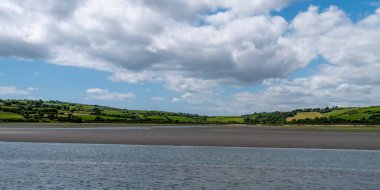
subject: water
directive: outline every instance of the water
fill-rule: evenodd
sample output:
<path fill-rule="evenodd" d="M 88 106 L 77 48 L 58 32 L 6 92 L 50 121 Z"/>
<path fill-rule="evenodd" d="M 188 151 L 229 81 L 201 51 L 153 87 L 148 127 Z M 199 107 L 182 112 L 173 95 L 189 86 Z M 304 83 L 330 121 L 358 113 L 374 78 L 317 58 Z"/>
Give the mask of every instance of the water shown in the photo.
<path fill-rule="evenodd" d="M 31 143 L 0 143 L 0 189 L 380 189 L 380 151 L 346 150 L 294 149 L 248 148 L 156 146 L 122 145 L 74 144 Z"/>

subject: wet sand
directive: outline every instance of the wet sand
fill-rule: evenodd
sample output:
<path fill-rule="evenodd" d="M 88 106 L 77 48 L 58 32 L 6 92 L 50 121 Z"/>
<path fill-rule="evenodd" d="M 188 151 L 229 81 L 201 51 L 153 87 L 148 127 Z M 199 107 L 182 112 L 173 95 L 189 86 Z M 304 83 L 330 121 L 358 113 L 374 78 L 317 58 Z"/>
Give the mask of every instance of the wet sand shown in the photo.
<path fill-rule="evenodd" d="M 13 142 L 42 142 L 65 143 L 86 143 L 109 144 L 127 144 L 150 145 L 174 145 L 197 146 L 220 146 L 243 147 L 260 147 L 283 148 L 316 148 L 339 149 L 367 149 L 380 150 L 380 132 L 357 132 L 335 131 L 327 131 L 292 129 L 280 127 L 256 126 L 191 126 L 181 127 L 159 126 L 151 127 L 147 126 L 133 127 L 121 127 L 118 125 L 96 124 L 98 125 L 82 125 L 81 128 L 75 128 L 75 124 L 70 124 L 67 128 L 63 128 L 64 125 L 38 125 L 28 126 L 28 124 L 15 125 L 0 125 L 0 141 Z"/>

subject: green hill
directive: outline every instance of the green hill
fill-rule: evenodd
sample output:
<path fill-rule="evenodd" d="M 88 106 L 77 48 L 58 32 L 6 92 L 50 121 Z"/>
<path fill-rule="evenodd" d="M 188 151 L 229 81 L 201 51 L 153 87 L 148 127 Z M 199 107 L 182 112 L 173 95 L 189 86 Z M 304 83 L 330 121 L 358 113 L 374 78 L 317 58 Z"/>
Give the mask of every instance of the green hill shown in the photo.
<path fill-rule="evenodd" d="M 30 100 L 0 100 L 0 122 L 81 122 L 96 123 L 101 122 L 124 123 L 207 123 L 207 117 L 194 114 L 180 113 L 157 111 L 130 110 L 126 109 L 119 109 L 105 106 L 91 105 L 54 101 Z"/>
<path fill-rule="evenodd" d="M 244 115 L 243 117 L 246 123 L 255 124 L 284 124 L 288 123 L 301 124 L 353 124 L 357 123 L 366 124 L 380 124 L 380 106 L 373 106 L 371 107 L 356 107 L 340 108 L 336 107 L 330 108 L 319 108 L 311 109 L 313 108 L 295 110 L 288 112 L 282 112 L 256 113 L 249 115 Z"/>
<path fill-rule="evenodd" d="M 205 116 L 194 114 L 157 111 L 132 110 L 115 108 L 104 106 L 80 104 L 56 101 L 28 100 L 0 100 L 0 122 L 76 122 L 99 123 L 140 123 L 177 124 L 272 124 L 317 124 L 330 124 L 351 123 L 374 124 L 380 124 L 380 106 L 341 108 L 336 107 L 330 108 L 316 108 L 300 109 L 287 112 L 265 112 L 239 116 Z"/>
<path fill-rule="evenodd" d="M 297 113 L 294 117 L 290 117 L 286 118 L 287 123 L 288 122 L 292 122 L 294 120 L 299 120 L 308 118 L 310 119 L 314 119 L 319 117 L 323 117 L 323 115 L 319 112 L 297 112 Z"/>
<path fill-rule="evenodd" d="M 0 120 L 5 120 L 20 119 L 25 119 L 20 115 L 15 113 L 9 112 L 0 111 Z"/>

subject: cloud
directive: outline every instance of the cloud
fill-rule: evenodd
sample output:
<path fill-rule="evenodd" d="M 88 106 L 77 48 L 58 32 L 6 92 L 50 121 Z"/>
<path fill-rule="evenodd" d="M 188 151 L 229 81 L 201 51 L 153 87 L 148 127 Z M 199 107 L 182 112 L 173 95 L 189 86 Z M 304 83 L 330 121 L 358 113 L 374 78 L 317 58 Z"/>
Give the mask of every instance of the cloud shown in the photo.
<path fill-rule="evenodd" d="M 127 99 L 131 99 L 135 97 L 136 95 L 132 93 L 124 93 L 110 92 L 109 90 L 105 89 L 96 88 L 86 89 L 86 99 L 103 100 L 114 100 L 118 101 Z"/>
<path fill-rule="evenodd" d="M 32 96 L 27 96 L 26 99 L 31 100 L 41 100 L 44 98 L 40 97 Z"/>
<path fill-rule="evenodd" d="M 17 87 L 9 86 L 0 86 L 0 95 L 23 95 L 28 94 L 35 90 L 37 90 L 37 89 L 30 87 L 26 89 L 18 89 Z"/>
<path fill-rule="evenodd" d="M 181 100 L 178 99 L 180 98 L 175 97 L 173 99 L 172 97 L 172 102 L 175 103 Z"/>
<path fill-rule="evenodd" d="M 328 78 L 325 79 L 321 77 L 313 76 L 315 77 L 310 77 L 293 80 L 276 80 L 267 82 L 268 89 L 257 93 L 247 92 L 236 93 L 226 102 L 217 102 L 213 111 L 217 111 L 222 113 L 239 114 L 247 114 L 255 112 L 272 111 L 287 111 L 300 108 L 311 107 L 309 108 L 332 106 L 371 106 L 379 104 L 380 92 L 380 86 L 363 85 L 343 83 L 332 81 Z"/>
<path fill-rule="evenodd" d="M 188 103 L 195 104 L 200 104 L 208 102 L 211 102 L 214 97 L 218 95 L 221 90 L 218 86 L 216 80 L 205 80 L 194 78 L 184 78 L 180 76 L 173 75 L 166 78 L 166 88 L 170 90 L 174 91 L 180 94 L 180 96 L 175 98 L 173 102 L 184 101 Z"/>
<path fill-rule="evenodd" d="M 157 102 L 165 101 L 166 99 L 164 97 L 158 96 L 153 96 L 155 97 L 151 97 L 150 100 Z"/>
<path fill-rule="evenodd" d="M 130 1 L 112 0 L 106 2 L 91 0 L 81 1 L 51 1 L 47 3 L 30 1 L 5 1 L 0 8 L 1 13 L 0 20 L 0 40 L 4 39 L 4 44 L 11 44 L 12 48 L 0 45 L 0 56 L 25 58 L 30 59 L 44 59 L 55 64 L 89 68 L 110 72 L 110 79 L 114 81 L 123 81 L 133 83 L 159 81 L 171 86 L 170 81 L 171 76 L 181 77 L 185 81 L 194 78 L 219 84 L 253 84 L 261 82 L 264 78 L 282 77 L 297 68 L 306 64 L 308 60 L 300 60 L 296 52 L 289 48 L 287 43 L 283 43 L 282 36 L 287 29 L 287 22 L 279 16 L 270 16 L 269 11 L 278 10 L 288 5 L 291 1 L 270 0 L 266 1 L 184 1 Z M 216 16 L 229 18 L 223 22 L 213 23 Z M 182 7 L 181 10 L 168 7 L 168 5 Z M 219 13 L 219 9 L 226 10 Z"/>
<path fill-rule="evenodd" d="M 290 109 L 294 107 L 321 106 L 326 104 L 347 105 L 366 105 L 376 103 L 380 80 L 380 7 L 372 14 L 354 23 L 344 11 L 334 5 L 322 11 L 316 6 L 311 6 L 305 11 L 301 11 L 290 21 L 270 13 L 280 10 L 293 2 L 280 0 L 254 1 L 237 0 L 173 1 L 168 0 L 154 1 L 125 1 L 121 0 L 99 1 L 92 0 L 72 1 L 18 1 L 4 0 L 0 6 L 0 56 L 30 59 L 43 59 L 54 64 L 89 68 L 109 72 L 108 80 L 132 83 L 152 82 L 162 85 L 178 94 L 172 101 L 184 101 L 191 104 L 220 105 L 221 110 L 226 110 L 243 112 Z M 229 97 L 228 106 L 222 103 L 224 86 L 250 86 L 264 83 L 267 89 L 260 92 L 239 92 Z M 102 89 L 89 89 L 87 98 L 100 99 L 125 99 L 134 95 L 130 93 L 122 94 Z M 294 79 L 287 78 L 292 72 L 305 68 L 317 57 L 322 57 L 327 63 L 313 70 L 312 75 Z"/>
<path fill-rule="evenodd" d="M 331 7 L 321 12 L 318 8 L 312 6 L 305 12 L 300 13 L 292 22 L 293 32 L 292 37 L 295 38 L 295 45 L 304 48 L 307 52 L 307 47 L 316 47 L 308 49 L 313 53 L 325 58 L 325 63 L 313 69 L 313 73 L 309 76 L 292 79 L 265 79 L 263 84 L 268 88 L 259 92 L 242 92 L 234 94 L 228 102 L 220 102 L 216 103 L 216 109 L 222 109 L 226 112 L 233 113 L 237 112 L 243 114 L 262 111 L 275 110 L 288 110 L 307 107 L 344 106 L 364 106 L 379 105 L 380 95 L 380 79 L 379 75 L 380 69 L 380 8 L 373 14 L 355 23 L 348 19 L 345 13 L 340 10 L 336 7 Z"/>
<path fill-rule="evenodd" d="M 368 3 L 368 4 L 372 6 L 379 7 L 380 5 L 380 1 L 372 1 Z"/>
<path fill-rule="evenodd" d="M 38 88 L 30 87 L 29 87 L 25 90 L 30 91 L 35 91 L 40 90 Z"/>

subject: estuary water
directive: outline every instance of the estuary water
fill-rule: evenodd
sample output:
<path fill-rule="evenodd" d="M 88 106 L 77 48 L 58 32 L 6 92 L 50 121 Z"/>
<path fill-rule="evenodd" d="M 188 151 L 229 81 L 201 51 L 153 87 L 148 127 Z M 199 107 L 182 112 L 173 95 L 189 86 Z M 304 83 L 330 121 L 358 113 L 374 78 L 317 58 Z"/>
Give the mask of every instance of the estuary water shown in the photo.
<path fill-rule="evenodd" d="M 352 150 L 293 149 L 261 148 L 202 147 L 170 146 L 123 145 L 77 144 L 53 143 L 14 143 L 0 142 L 0 189 L 380 189 L 380 151 Z"/>

